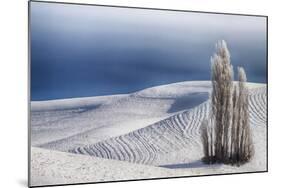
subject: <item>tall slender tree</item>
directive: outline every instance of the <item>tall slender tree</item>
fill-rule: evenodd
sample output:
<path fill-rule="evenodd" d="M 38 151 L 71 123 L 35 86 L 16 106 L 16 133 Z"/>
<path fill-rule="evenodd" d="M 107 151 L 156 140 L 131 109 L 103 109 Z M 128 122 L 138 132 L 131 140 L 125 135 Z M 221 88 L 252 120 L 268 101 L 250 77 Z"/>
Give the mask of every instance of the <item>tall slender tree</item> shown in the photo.
<path fill-rule="evenodd" d="M 216 48 L 217 50 L 213 57 L 211 57 L 212 75 L 212 90 L 213 88 L 212 95 L 212 112 L 214 116 L 215 120 L 215 127 L 216 131 L 215 146 L 216 160 L 222 160 L 228 156 L 228 150 L 229 150 L 228 146 L 229 130 L 231 122 L 233 105 L 232 107 L 233 78 L 233 70 L 232 66 L 230 62 L 230 54 L 228 50 L 226 42 L 222 40 L 217 43 Z"/>
<path fill-rule="evenodd" d="M 246 74 L 243 68 L 242 67 L 238 67 L 238 79 L 239 81 L 238 86 L 239 90 L 238 93 L 237 104 L 234 110 L 238 115 L 239 119 L 237 118 L 236 123 L 237 121 L 236 127 L 237 125 L 236 138 L 236 145 L 235 149 L 236 149 L 233 155 L 233 161 L 241 162 L 250 160 L 253 154 L 253 150 L 251 136 L 249 120 L 249 116 L 248 105 L 249 107 L 248 91 L 245 84 L 247 81 Z"/>
<path fill-rule="evenodd" d="M 211 121 L 203 121 L 202 126 L 202 138 L 204 153 L 204 161 L 210 163 L 217 162 L 239 164 L 249 161 L 253 154 L 253 149 L 252 145 L 249 121 L 248 103 L 248 92 L 245 84 L 247 81 L 246 74 L 243 68 L 239 67 L 238 70 L 238 85 L 234 85 L 233 80 L 233 68 L 230 62 L 230 54 L 228 50 L 226 42 L 222 40 L 216 44 L 216 53 L 211 58 L 212 82 L 211 107 L 210 117 Z"/>

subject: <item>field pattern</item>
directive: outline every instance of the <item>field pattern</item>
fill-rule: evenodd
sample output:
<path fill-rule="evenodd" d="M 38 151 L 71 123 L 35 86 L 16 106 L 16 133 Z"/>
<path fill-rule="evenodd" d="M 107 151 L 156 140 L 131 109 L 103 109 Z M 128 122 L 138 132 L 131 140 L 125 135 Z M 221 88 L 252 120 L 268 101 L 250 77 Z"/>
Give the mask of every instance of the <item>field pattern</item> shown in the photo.
<path fill-rule="evenodd" d="M 200 135 L 200 126 L 203 119 L 207 117 L 210 104 L 208 100 L 198 106 L 189 110 L 181 112 L 168 118 L 151 125 L 126 134 L 108 139 L 94 144 L 76 148 L 69 151 L 73 153 L 89 155 L 108 159 L 112 159 L 150 165 L 162 165 L 162 157 L 169 153 L 175 152 L 183 149 L 192 148 L 201 148 Z M 250 122 L 253 130 L 255 126 L 265 126 L 267 118 L 266 115 L 267 110 L 266 99 L 266 87 L 262 88 L 256 88 L 250 90 L 249 104 Z"/>

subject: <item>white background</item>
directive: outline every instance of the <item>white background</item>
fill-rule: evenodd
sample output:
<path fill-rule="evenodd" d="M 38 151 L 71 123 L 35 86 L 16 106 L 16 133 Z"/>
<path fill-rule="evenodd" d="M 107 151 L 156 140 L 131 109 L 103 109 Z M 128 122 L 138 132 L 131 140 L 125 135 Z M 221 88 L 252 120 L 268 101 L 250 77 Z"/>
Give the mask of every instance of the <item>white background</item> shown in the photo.
<path fill-rule="evenodd" d="M 88 185 L 70 186 L 71 187 L 95 187 L 99 188 L 120 187 L 128 188 L 135 187 L 194 187 L 198 188 L 205 187 L 226 187 L 230 188 L 247 187 L 280 187 L 280 180 L 281 176 L 279 171 L 281 158 L 281 154 L 280 150 L 281 146 L 281 123 L 280 125 L 281 111 L 279 108 L 281 95 L 281 50 L 280 46 L 281 24 L 281 15 L 280 6 L 277 0 L 168 0 L 126 0 L 88 0 L 89 3 L 116 5 L 178 9 L 239 13 L 269 15 L 269 85 L 269 173 L 219 176 L 162 180 L 114 183 Z M 0 187 L 10 187 L 14 188 L 27 186 L 27 85 L 28 81 L 27 62 L 27 0 L 4 0 L 0 2 L 0 116 Z"/>

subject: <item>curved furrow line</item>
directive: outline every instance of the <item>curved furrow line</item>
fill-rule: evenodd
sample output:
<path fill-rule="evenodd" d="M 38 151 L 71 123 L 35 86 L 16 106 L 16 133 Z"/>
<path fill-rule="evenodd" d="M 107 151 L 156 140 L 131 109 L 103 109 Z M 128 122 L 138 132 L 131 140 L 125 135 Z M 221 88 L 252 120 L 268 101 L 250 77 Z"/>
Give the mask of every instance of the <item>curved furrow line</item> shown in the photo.
<path fill-rule="evenodd" d="M 186 134 L 186 132 L 185 132 L 187 128 L 190 128 L 188 123 L 184 123 L 186 122 L 182 121 L 182 118 L 180 114 L 179 114 L 175 116 L 174 115 L 173 121 L 174 119 L 174 125 L 178 127 L 179 127 L 179 128 L 182 132 L 182 136 L 185 137 L 183 136 L 193 137 L 193 135 L 191 134 Z"/>
<path fill-rule="evenodd" d="M 95 150 L 93 150 L 91 146 L 86 146 L 87 151 L 89 154 L 90 155 L 95 156 L 99 156 L 98 152 Z"/>
<path fill-rule="evenodd" d="M 265 114 L 266 114 L 266 106 L 265 99 L 265 95 L 260 93 L 261 94 L 258 94 L 257 98 L 258 96 L 258 101 L 261 101 L 256 105 L 259 105 L 259 107 L 262 113 Z"/>
<path fill-rule="evenodd" d="M 100 152 L 96 154 L 98 154 L 98 156 L 106 156 L 107 156 L 107 158 L 109 158 L 109 155 L 108 157 L 107 155 L 107 152 L 104 151 L 105 148 L 101 146 L 101 143 L 99 143 L 93 148 L 99 148 L 96 150 L 92 149 L 92 146 L 89 146 L 89 150 L 98 151 Z M 107 147 L 108 150 L 108 147 L 106 146 L 107 144 L 107 142 L 103 142 L 103 146 L 104 144 L 106 148 Z M 97 152 L 93 152 L 91 153 L 95 153 Z M 112 155 L 111 157 L 113 157 Z"/>
<path fill-rule="evenodd" d="M 154 159 L 155 160 L 157 152 L 156 148 L 151 144 L 150 145 L 149 139 L 145 138 L 145 136 L 141 134 L 139 134 L 140 137 L 143 141 L 142 142 L 145 146 L 147 150 L 149 153 L 149 159 L 148 157 L 149 161 L 146 163 L 149 164 L 153 163 Z"/>
<path fill-rule="evenodd" d="M 249 120 L 250 118 L 250 125 L 259 126 L 264 126 L 264 123 L 259 121 L 255 120 L 256 119 L 250 116 Z"/>
<path fill-rule="evenodd" d="M 264 104 L 261 102 L 256 102 L 257 108 L 258 109 L 259 109 L 261 115 L 265 115 L 265 110 L 266 110 L 265 106 L 266 106 L 264 102 Z M 262 101 L 262 98 L 264 98 L 264 95 L 262 94 L 256 94 L 255 99 L 257 101 Z"/>
<path fill-rule="evenodd" d="M 114 148 L 117 152 L 115 153 L 117 154 L 116 157 L 112 158 L 118 160 L 125 161 L 126 157 L 125 154 L 116 140 L 117 139 L 111 139 L 109 143 L 108 141 L 108 145 L 112 147 L 110 148 Z"/>
<path fill-rule="evenodd" d="M 267 94 L 265 93 L 260 93 L 261 99 L 261 103 L 262 105 L 267 107 Z"/>
<path fill-rule="evenodd" d="M 184 121 L 183 117 L 187 117 L 184 115 L 178 119 L 180 120 L 178 121 L 185 122 L 186 122 L 188 123 L 185 123 L 185 125 L 183 137 L 187 137 L 191 139 L 188 140 L 190 140 L 190 144 L 192 145 L 196 144 L 196 135 L 194 133 L 192 122 L 194 121 L 189 122 L 188 121 Z M 191 114 L 193 113 L 188 113 Z"/>
<path fill-rule="evenodd" d="M 176 128 L 181 136 L 181 137 L 185 137 L 185 130 L 189 123 L 190 122 L 184 122 L 182 125 L 184 126 L 180 126 L 180 122 L 179 124 L 177 116 L 172 116 L 174 117 L 169 118 L 170 120 L 171 125 L 172 123 L 172 128 Z M 186 113 L 184 113 L 184 116 L 187 114 L 191 113 L 189 111 Z"/>
<path fill-rule="evenodd" d="M 265 106 L 266 104 L 266 99 L 267 101 L 266 97 L 266 93 L 264 93 L 260 92 L 262 93 L 257 93 L 257 94 L 259 97 L 259 102 L 261 106 Z"/>
<path fill-rule="evenodd" d="M 97 146 L 98 145 L 92 145 L 94 146 L 89 146 L 93 148 L 93 150 L 95 150 L 98 155 L 95 157 L 101 157 L 102 156 L 102 152 L 100 150 Z"/>
<path fill-rule="evenodd" d="M 195 112 L 194 111 L 196 110 L 192 110 L 190 114 L 189 112 L 189 116 L 187 118 L 189 119 L 190 123 L 188 126 L 189 127 L 185 127 L 188 129 L 185 129 L 185 136 L 188 132 L 191 136 L 193 136 L 195 121 L 196 121 L 194 117 L 195 117 Z"/>
<path fill-rule="evenodd" d="M 183 130 L 179 128 L 179 127 L 175 125 L 176 124 L 172 122 L 175 122 L 173 120 L 174 118 L 173 117 L 170 119 L 165 120 L 165 125 L 166 123 L 168 128 L 169 126 L 169 128 L 174 130 L 176 133 L 177 134 L 181 135 L 183 138 Z"/>
<path fill-rule="evenodd" d="M 197 112 L 196 112 L 198 108 L 201 108 L 199 107 L 198 107 L 194 109 L 187 115 L 189 116 L 186 116 L 187 122 L 189 122 L 186 127 L 185 130 L 185 135 L 190 135 L 188 136 L 192 137 L 193 142 L 196 142 L 193 144 L 197 144 L 196 137 L 197 139 L 196 130 L 196 124 L 197 122 L 195 117 L 197 116 Z"/>
<path fill-rule="evenodd" d="M 87 151 L 86 153 L 83 147 L 79 147 L 78 149 L 77 147 L 77 152 L 83 154 L 87 154 Z"/>
<path fill-rule="evenodd" d="M 249 116 L 250 122 L 253 122 L 255 124 L 262 124 L 266 121 L 260 119 L 255 112 L 251 111 L 253 112 L 249 112 Z"/>
<path fill-rule="evenodd" d="M 163 130 L 162 126 L 160 126 L 156 129 L 154 129 L 154 131 L 158 136 L 158 137 L 160 140 L 156 143 L 158 146 L 163 152 L 164 153 L 168 153 L 170 144 L 171 144 L 170 140 L 165 136 L 165 133 L 166 129 Z"/>
<path fill-rule="evenodd" d="M 257 102 L 258 104 L 256 97 L 256 95 L 254 95 L 250 97 L 249 101 L 249 105 L 250 109 L 249 110 L 251 115 L 255 117 L 257 121 L 265 121 L 266 117 L 265 119 L 264 114 L 262 114 L 258 107 Z"/>
<path fill-rule="evenodd" d="M 92 156 L 98 156 L 98 154 L 96 150 L 92 150 L 94 149 L 90 146 L 86 146 L 88 147 L 88 153 Z M 105 142 L 104 142 L 105 144 L 107 143 Z"/>
<path fill-rule="evenodd" d="M 160 154 L 165 153 L 165 150 L 159 146 L 158 147 L 158 143 L 161 141 L 160 137 L 163 136 L 156 131 L 157 130 L 157 126 L 152 126 L 149 130 L 151 134 L 150 135 L 150 141 L 149 141 L 151 145 L 154 145 L 154 148 L 158 151 L 156 152 Z M 155 123 L 154 125 L 156 125 Z"/>
<path fill-rule="evenodd" d="M 136 163 L 137 157 L 138 159 L 138 153 L 135 149 L 136 147 L 135 145 L 132 149 L 132 143 L 131 145 L 132 139 L 132 138 L 127 135 L 122 135 L 121 137 L 120 135 L 120 140 L 124 147 L 128 149 L 127 150 L 130 154 L 131 158 L 130 161 L 134 163 Z"/>
<path fill-rule="evenodd" d="M 129 151 L 130 151 L 132 158 L 131 156 L 130 162 L 136 162 L 134 160 L 136 159 L 136 155 L 135 151 L 131 148 L 129 144 L 127 143 L 130 143 L 124 140 L 127 140 L 127 135 L 122 135 L 124 136 L 120 136 L 120 140 L 123 144 L 128 150 Z"/>
<path fill-rule="evenodd" d="M 207 107 L 206 102 L 205 105 L 204 103 L 198 112 L 198 116 L 197 114 L 198 119 L 193 126 L 194 126 L 194 133 L 193 133 L 196 137 L 195 142 L 196 140 L 196 145 L 199 146 L 201 145 L 201 138 L 200 140 L 201 136 L 200 127 L 203 120 L 204 119 L 208 116 L 208 112 L 206 107 Z"/>
<path fill-rule="evenodd" d="M 180 134 L 181 138 L 180 140 L 186 140 L 190 141 L 187 143 L 190 145 L 194 145 L 196 141 L 195 136 L 194 138 L 194 133 L 192 133 L 192 131 L 187 131 L 190 130 L 190 126 L 192 129 L 192 125 L 190 125 L 190 122 L 186 119 L 187 115 L 189 115 L 191 111 L 186 111 L 184 112 L 179 114 L 175 116 L 174 116 L 175 121 L 174 122 L 178 125 L 184 125 L 179 127 L 185 127 L 181 129 L 182 133 L 185 129 L 188 133 L 189 132 L 189 134 Z M 174 136 L 177 140 L 178 139 L 178 135 L 176 134 L 174 134 Z M 172 128 L 171 126 L 167 126 L 168 128 Z M 188 139 L 185 139 L 186 138 Z"/>
<path fill-rule="evenodd" d="M 81 154 L 83 153 L 80 153 L 80 147 L 77 147 L 71 150 L 69 150 L 70 153 Z"/>
<path fill-rule="evenodd" d="M 205 111 L 206 106 L 205 104 L 207 103 L 204 103 L 202 104 L 195 109 L 195 116 L 193 118 L 195 119 L 193 127 L 193 134 L 197 136 L 199 135 L 200 123 L 203 121 L 201 120 L 207 117 L 206 111 L 207 113 L 206 109 Z"/>
<path fill-rule="evenodd" d="M 164 133 L 162 129 L 161 128 L 161 127 L 156 127 L 153 129 L 157 136 L 156 135 L 157 141 L 158 142 L 155 142 L 157 146 L 157 148 L 159 148 L 162 153 L 167 153 L 167 152 L 169 148 L 167 146 L 169 145 L 169 141 L 164 135 L 165 131 Z"/>
<path fill-rule="evenodd" d="M 249 116 L 249 120 L 251 124 L 256 125 L 260 126 L 258 125 L 264 125 L 264 121 L 263 121 L 256 117 L 258 116 L 254 113 L 252 113 L 250 112 Z"/>
<path fill-rule="evenodd" d="M 151 164 L 153 161 L 155 157 L 154 155 L 155 155 L 154 151 L 147 141 L 145 141 L 147 140 L 143 138 L 141 133 L 140 133 L 136 135 L 136 137 L 140 142 L 143 146 L 148 155 L 146 155 L 147 157 L 146 156 L 144 163 L 142 164 Z"/>
<path fill-rule="evenodd" d="M 142 151 L 143 156 L 139 162 L 139 163 L 143 164 L 147 164 L 147 162 L 149 159 L 148 160 L 149 156 L 148 157 L 149 153 L 147 150 L 147 149 L 144 144 L 140 139 L 139 135 L 137 134 L 135 133 L 137 132 L 133 132 L 134 136 L 134 139 L 137 144 L 137 145 L 140 149 L 141 153 Z"/>
<path fill-rule="evenodd" d="M 184 130 L 186 126 L 186 124 L 182 122 L 181 121 L 181 117 L 180 119 L 181 114 L 177 114 L 171 118 L 175 119 L 174 120 L 177 127 L 178 126 L 180 130 Z"/>
<path fill-rule="evenodd" d="M 110 150 L 108 150 L 107 146 L 106 148 L 103 142 L 102 143 L 101 141 L 100 146 L 103 150 L 105 154 L 104 156 L 106 156 L 106 158 L 111 158 L 110 152 L 111 154 Z"/>
<path fill-rule="evenodd" d="M 117 136 L 115 139 L 112 139 L 112 146 L 114 147 L 115 146 L 118 151 L 119 149 L 121 156 L 120 154 L 121 158 L 119 159 L 118 160 L 126 161 L 127 160 L 125 159 L 129 157 L 126 155 L 126 153 L 123 148 L 118 142 L 117 140 L 118 140 Z"/>
<path fill-rule="evenodd" d="M 159 130 L 158 127 L 159 124 L 153 124 L 158 126 L 153 126 L 151 130 L 151 142 L 149 143 L 153 144 L 158 151 L 159 154 L 163 154 L 167 153 L 167 151 L 165 147 L 164 148 L 165 144 L 162 144 L 162 142 L 163 138 L 165 142 L 165 138 L 163 137 L 163 133 L 158 131 Z M 162 145 L 159 145 L 160 144 Z"/>
<path fill-rule="evenodd" d="M 104 142 L 101 142 L 97 145 L 99 145 L 103 152 L 103 155 L 104 157 L 109 159 L 112 158 L 111 153 L 112 152 L 108 149 L 109 148 L 105 146 Z"/>
<path fill-rule="evenodd" d="M 126 148 L 124 144 L 122 142 L 120 138 L 122 137 L 120 136 L 121 137 L 116 137 L 115 141 L 116 141 L 119 146 L 120 146 L 121 150 L 123 150 L 125 154 L 124 156 L 124 160 L 127 161 L 131 162 L 130 161 L 131 157 L 132 158 L 130 153 Z"/>
<path fill-rule="evenodd" d="M 186 122 L 186 128 L 183 130 L 185 131 L 183 135 L 183 138 L 188 138 L 190 146 L 193 146 L 197 144 L 197 140 L 196 142 L 197 136 L 195 135 L 194 134 L 191 127 L 192 127 L 192 125 L 188 118 L 188 114 L 185 114 L 181 117 L 183 117 L 183 121 Z"/>
<path fill-rule="evenodd" d="M 134 132 L 130 132 L 132 133 L 129 133 L 131 139 L 130 141 L 130 145 L 132 144 L 134 149 L 132 150 L 134 150 L 138 153 L 134 156 L 136 156 L 135 161 L 134 159 L 135 163 L 141 163 L 141 162 L 143 159 L 144 158 L 143 153 L 139 147 L 137 139 L 135 139 L 134 134 Z"/>
<path fill-rule="evenodd" d="M 184 131 L 184 136 L 187 136 L 185 137 L 189 136 L 193 138 L 194 138 L 193 135 L 193 129 L 194 121 L 196 121 L 192 118 L 194 114 L 193 110 L 192 112 L 191 110 L 186 117 L 188 123 L 185 128 Z"/>
<path fill-rule="evenodd" d="M 169 129 L 167 126 L 167 128 L 164 135 L 165 135 L 167 139 L 168 141 L 169 139 L 170 145 L 171 146 L 167 149 L 171 150 L 169 149 L 173 149 L 177 150 L 181 148 L 181 144 L 180 143 L 176 141 L 172 142 L 170 142 L 171 140 L 175 140 L 176 139 L 177 140 L 176 134 L 175 133 L 173 129 Z M 172 138 L 176 138 L 174 139 Z"/>
<path fill-rule="evenodd" d="M 125 142 L 125 140 L 123 140 L 125 144 L 129 146 L 126 147 L 130 148 L 130 150 L 132 153 L 132 158 L 129 160 L 134 163 L 138 163 L 139 158 L 143 156 L 140 155 L 142 155 L 139 150 L 137 146 L 136 146 L 134 142 L 132 142 L 132 138 L 131 138 L 127 140 L 129 141 L 127 142 Z M 124 135 L 123 138 L 124 139 Z"/>
<path fill-rule="evenodd" d="M 266 90 L 263 88 L 253 89 L 252 91 L 249 98 L 249 110 L 250 122 L 254 125 L 263 126 L 266 122 L 267 117 L 266 116 L 267 106 L 265 100 L 266 102 Z"/>
<path fill-rule="evenodd" d="M 193 127 L 192 132 L 192 134 L 195 138 L 196 145 L 200 145 L 201 144 L 200 139 L 198 139 L 200 136 L 200 127 L 202 120 L 203 119 L 207 116 L 205 108 L 206 107 L 203 103 L 200 107 L 196 108 L 195 113 L 196 111 L 195 117 L 197 117 L 192 126 Z"/>
<path fill-rule="evenodd" d="M 130 140 L 129 145 L 133 145 L 133 147 L 135 151 L 136 155 L 135 153 L 136 158 L 134 160 L 135 163 L 141 163 L 141 162 L 143 159 L 144 158 L 143 153 L 139 147 L 139 145 L 137 139 L 131 137 Z"/>
<path fill-rule="evenodd" d="M 85 155 L 89 154 L 87 151 L 87 149 L 83 147 L 79 147 L 78 150 L 78 152 L 82 154 L 87 154 Z"/>
<path fill-rule="evenodd" d="M 178 127 L 177 129 L 176 126 L 173 125 L 170 120 L 166 120 L 165 122 L 166 122 L 168 126 L 166 127 L 172 131 L 174 131 L 175 137 L 178 141 L 179 142 L 180 142 L 182 146 L 185 146 L 192 143 L 190 141 L 192 140 L 189 138 L 185 138 L 182 130 L 179 131 Z M 189 142 L 186 141 L 190 140 L 189 141 Z"/>
<path fill-rule="evenodd" d="M 112 152 L 112 159 L 120 159 L 120 160 L 122 159 L 120 153 L 120 151 L 118 152 L 119 151 L 108 142 L 112 141 L 112 139 L 110 139 L 105 143 L 107 144 L 110 149 L 111 147 L 110 151 Z M 103 156 L 100 150 L 99 151 L 98 143 L 93 145 L 92 144 L 92 148 L 93 150 L 97 150 L 99 153 L 99 155 L 95 157 L 103 157 Z"/>
<path fill-rule="evenodd" d="M 256 109 L 258 110 L 253 112 L 253 116 L 257 117 L 256 118 L 256 121 L 258 121 L 262 123 L 265 123 L 267 118 L 266 117 L 266 113 L 261 111 L 260 109 Z"/>
<path fill-rule="evenodd" d="M 255 124 L 263 124 L 267 121 L 265 120 L 263 120 L 258 117 L 255 112 L 250 112 L 249 115 L 250 122 L 251 122 Z"/>
<path fill-rule="evenodd" d="M 204 105 L 203 103 L 201 108 L 197 108 L 199 109 L 197 115 L 198 119 L 197 117 L 197 120 L 195 128 L 195 132 L 194 134 L 198 136 L 199 136 L 200 130 L 199 132 L 201 123 L 203 120 L 203 119 L 207 117 L 207 112 L 205 103 Z"/>
<path fill-rule="evenodd" d="M 266 121 L 260 119 L 256 114 L 257 113 L 252 112 L 252 114 L 250 111 L 249 115 L 250 119 L 250 122 L 253 122 L 255 124 L 262 124 Z"/>
<path fill-rule="evenodd" d="M 100 142 L 96 144 L 96 148 L 97 147 L 101 157 L 105 157 L 106 156 L 105 153 L 104 149 L 101 147 L 101 143 Z"/>
<path fill-rule="evenodd" d="M 191 135 L 193 139 L 193 143 L 194 141 L 196 145 L 200 144 L 198 140 L 199 133 L 199 129 L 201 120 L 202 119 L 207 115 L 205 114 L 204 114 L 202 108 L 206 107 L 205 106 L 204 103 L 192 110 L 192 112 L 188 115 L 190 116 L 185 116 L 185 121 L 190 123 L 187 124 L 187 126 L 185 134 L 190 135 Z M 191 121 L 190 120 L 191 118 Z"/>
<path fill-rule="evenodd" d="M 178 116 L 176 115 L 171 117 L 173 127 L 177 128 L 179 130 L 184 130 L 185 126 L 180 123 L 178 119 Z"/>
<path fill-rule="evenodd" d="M 184 113 L 183 113 L 176 115 L 176 118 L 179 125 L 181 125 L 182 129 L 184 130 L 188 124 L 188 122 L 185 122 L 183 119 Z"/>

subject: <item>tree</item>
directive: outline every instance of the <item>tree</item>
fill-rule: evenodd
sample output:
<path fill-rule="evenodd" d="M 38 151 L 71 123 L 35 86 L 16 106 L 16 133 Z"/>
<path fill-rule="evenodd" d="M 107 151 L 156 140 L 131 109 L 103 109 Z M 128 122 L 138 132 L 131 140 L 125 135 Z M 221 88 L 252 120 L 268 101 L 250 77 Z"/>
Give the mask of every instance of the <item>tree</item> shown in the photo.
<path fill-rule="evenodd" d="M 203 157 L 204 162 L 205 162 L 210 164 L 215 162 L 214 158 L 215 156 L 214 143 L 214 135 L 215 135 L 213 123 L 213 118 L 210 118 L 210 122 L 209 122 L 205 119 L 203 120 L 202 125 L 202 132 L 201 137 L 203 144 L 204 159 Z"/>
<path fill-rule="evenodd" d="M 201 132 L 202 143 L 203 143 L 204 156 L 203 160 L 208 163 L 214 163 L 214 162 L 238 164 L 249 161 L 253 153 L 249 123 L 248 100 L 248 92 L 245 83 L 247 81 L 244 69 L 240 67 L 238 69 L 238 86 L 234 86 L 233 79 L 233 69 L 230 60 L 230 54 L 225 41 L 219 41 L 216 45 L 216 52 L 211 58 L 212 84 L 211 105 L 210 116 L 211 122 L 203 121 Z"/>
<path fill-rule="evenodd" d="M 228 147 L 229 133 L 230 122 L 232 117 L 232 111 L 233 107 L 232 103 L 233 81 L 233 70 L 232 66 L 230 62 L 230 55 L 225 41 L 219 41 L 216 46 L 217 51 L 211 59 L 212 73 L 212 94 L 211 103 L 213 116 L 215 119 L 215 128 L 216 132 L 215 143 L 215 151 L 217 160 L 222 160 L 227 157 L 229 149 Z"/>
<path fill-rule="evenodd" d="M 235 117 L 232 125 L 234 130 L 233 135 L 232 143 L 231 159 L 232 163 L 242 163 L 246 162 L 250 160 L 254 152 L 252 142 L 249 121 L 249 116 L 248 105 L 249 107 L 248 91 L 245 84 L 247 81 L 246 74 L 243 68 L 242 67 L 238 67 L 238 89 L 236 89 L 235 94 L 235 100 L 236 104 L 234 108 Z"/>

